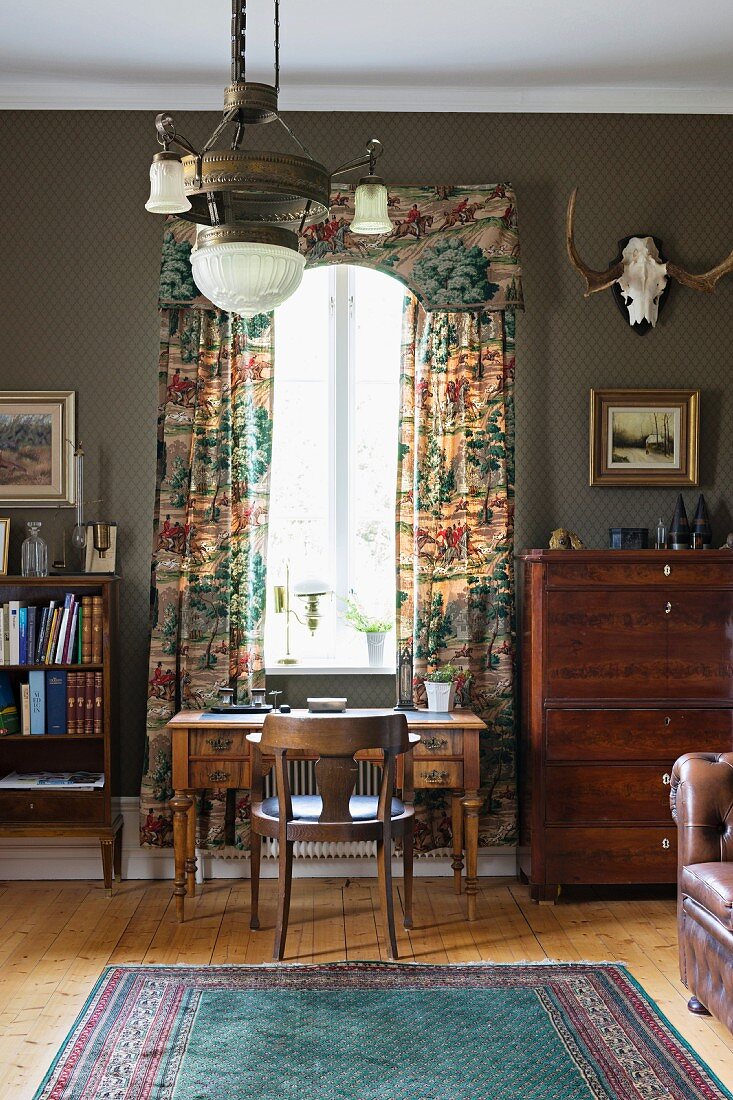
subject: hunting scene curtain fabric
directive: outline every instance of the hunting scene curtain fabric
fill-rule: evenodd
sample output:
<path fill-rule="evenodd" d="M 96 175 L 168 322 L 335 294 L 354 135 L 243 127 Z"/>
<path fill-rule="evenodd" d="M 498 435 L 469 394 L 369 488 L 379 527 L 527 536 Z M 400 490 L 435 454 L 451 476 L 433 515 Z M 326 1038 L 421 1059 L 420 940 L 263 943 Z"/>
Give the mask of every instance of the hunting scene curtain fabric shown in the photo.
<path fill-rule="evenodd" d="M 514 474 L 514 312 L 426 313 L 412 295 L 406 301 L 403 332 L 397 502 L 397 646 L 413 646 L 416 702 L 427 701 L 423 679 L 429 668 L 451 662 L 459 669 L 457 702 L 472 706 L 488 725 L 481 744 L 481 775 L 485 808 L 480 821 L 480 845 L 489 846 L 516 843 L 516 764 L 514 714 L 514 589 L 513 562 Z M 422 851 L 451 845 L 450 797 L 439 791 L 418 792 L 416 844 Z"/>
<path fill-rule="evenodd" d="M 332 263 L 360 264 L 399 278 L 410 291 L 405 313 L 397 502 L 398 640 L 414 640 L 418 700 L 427 667 L 451 660 L 465 671 L 460 696 L 488 722 L 481 754 L 486 803 L 480 840 L 483 845 L 514 843 L 516 810 L 513 711 L 513 419 L 514 311 L 523 304 L 515 196 L 509 184 L 479 186 L 415 186 L 390 189 L 391 234 L 373 239 L 352 235 L 353 189 L 333 194 L 329 221 L 303 231 L 300 246 L 309 267 Z M 263 645 L 267 527 L 275 354 L 272 315 L 246 320 L 221 313 L 199 294 L 190 273 L 196 226 L 172 217 L 165 227 L 160 279 L 161 343 L 159 370 L 158 463 L 151 583 L 151 636 L 146 757 L 141 796 L 141 844 L 166 847 L 172 843 L 170 738 L 164 725 L 177 709 L 206 707 L 230 681 L 240 698 L 264 678 Z M 210 848 L 249 848 L 249 795 L 238 791 L 233 806 L 222 791 L 207 791 L 201 801 L 200 842 Z M 451 839 L 449 802 L 440 791 L 430 791 L 418 809 L 417 845 L 424 850 L 445 847 Z"/>

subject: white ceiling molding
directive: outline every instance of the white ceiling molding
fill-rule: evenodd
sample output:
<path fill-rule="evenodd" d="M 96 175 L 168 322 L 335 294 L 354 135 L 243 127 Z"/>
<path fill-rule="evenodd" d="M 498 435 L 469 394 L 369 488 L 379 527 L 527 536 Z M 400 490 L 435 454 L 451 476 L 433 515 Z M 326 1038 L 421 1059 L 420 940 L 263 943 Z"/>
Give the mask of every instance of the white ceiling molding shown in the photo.
<path fill-rule="evenodd" d="M 322 111 L 529 113 L 733 114 L 733 87 L 636 87 L 628 85 L 500 87 L 373 86 L 293 85 L 282 89 L 279 102 L 283 111 Z M 112 84 L 107 82 L 42 81 L 0 79 L 0 110 L 201 110 L 222 111 L 222 86 L 180 85 L 169 83 Z"/>

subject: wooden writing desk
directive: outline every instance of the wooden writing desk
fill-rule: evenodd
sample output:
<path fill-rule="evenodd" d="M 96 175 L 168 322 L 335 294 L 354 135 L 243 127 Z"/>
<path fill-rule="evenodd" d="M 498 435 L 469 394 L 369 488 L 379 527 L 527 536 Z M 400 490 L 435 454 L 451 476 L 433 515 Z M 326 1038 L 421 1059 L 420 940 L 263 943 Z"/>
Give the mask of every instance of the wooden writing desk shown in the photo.
<path fill-rule="evenodd" d="M 175 868 L 174 891 L 178 920 L 183 921 L 186 893 L 195 894 L 196 855 L 196 825 L 194 792 L 200 788 L 249 789 L 251 760 L 247 733 L 261 730 L 265 715 L 251 714 L 226 715 L 184 710 L 176 714 L 168 724 L 172 738 L 172 781 L 175 794 L 170 803 L 173 813 Z M 465 851 L 467 914 L 469 921 L 476 917 L 478 824 L 482 801 L 479 795 L 479 734 L 486 724 L 469 710 L 457 710 L 446 716 L 419 710 L 406 714 L 409 729 L 421 733 L 421 739 L 414 749 L 414 788 L 419 789 L 446 789 L 451 792 L 453 831 L 452 863 L 456 892 L 460 893 Z M 348 709 L 346 715 L 357 715 L 394 712 Z M 305 755 L 288 754 L 291 759 L 308 759 Z M 308 713 L 293 710 L 294 715 Z"/>

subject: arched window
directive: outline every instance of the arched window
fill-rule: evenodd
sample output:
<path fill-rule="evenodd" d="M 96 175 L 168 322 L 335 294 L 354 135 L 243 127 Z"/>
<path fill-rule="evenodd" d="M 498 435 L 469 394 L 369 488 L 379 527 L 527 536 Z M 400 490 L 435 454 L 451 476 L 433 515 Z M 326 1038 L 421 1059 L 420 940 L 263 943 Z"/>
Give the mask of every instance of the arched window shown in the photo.
<path fill-rule="evenodd" d="M 314 634 L 291 618 L 291 650 L 304 666 L 359 667 L 367 665 L 366 640 L 344 622 L 345 601 L 352 592 L 368 614 L 393 620 L 395 600 L 395 512 L 401 325 L 405 287 L 397 279 L 367 268 L 341 265 L 307 270 L 300 288 L 275 314 L 276 355 L 272 468 L 267 562 L 268 606 L 265 636 L 266 666 L 274 669 L 285 652 L 285 616 L 273 611 L 272 585 L 285 583 L 285 565 L 289 562 L 291 586 L 313 577 L 327 581 L 334 594 L 320 600 L 324 617 Z M 385 668 L 394 668 L 394 632 L 389 632 L 384 651 Z M 303 602 L 294 598 L 292 608 L 303 617 Z"/>

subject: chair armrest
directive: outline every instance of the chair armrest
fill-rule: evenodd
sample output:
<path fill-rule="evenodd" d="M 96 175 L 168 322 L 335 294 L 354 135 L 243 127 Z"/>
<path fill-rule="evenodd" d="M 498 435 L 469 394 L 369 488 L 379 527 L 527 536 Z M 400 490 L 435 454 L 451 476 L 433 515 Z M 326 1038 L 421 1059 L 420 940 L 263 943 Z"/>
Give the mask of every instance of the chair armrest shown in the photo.
<path fill-rule="evenodd" d="M 672 815 L 677 825 L 678 839 L 678 863 L 680 868 L 691 864 L 733 860 L 733 753 L 709 753 L 698 752 L 685 754 L 673 766 L 670 799 Z"/>

